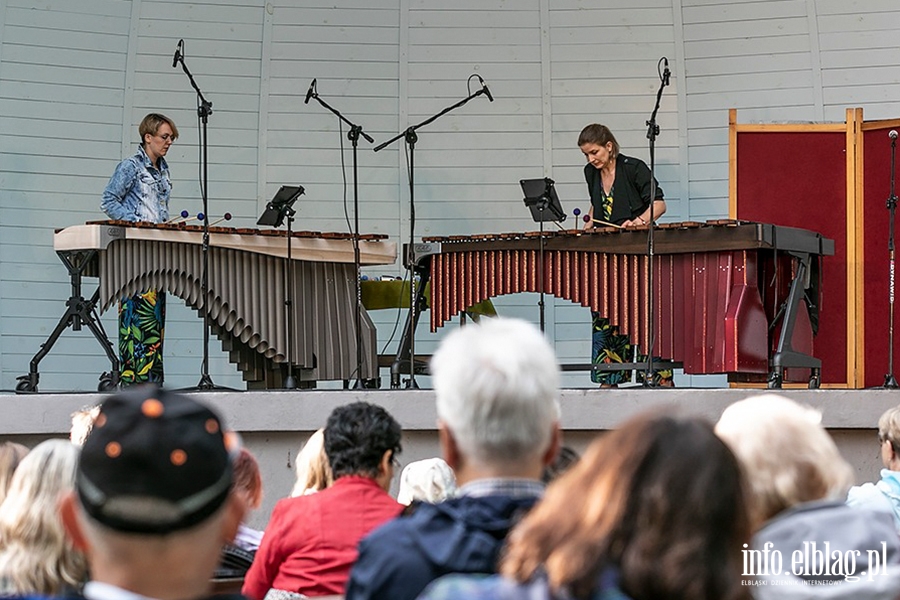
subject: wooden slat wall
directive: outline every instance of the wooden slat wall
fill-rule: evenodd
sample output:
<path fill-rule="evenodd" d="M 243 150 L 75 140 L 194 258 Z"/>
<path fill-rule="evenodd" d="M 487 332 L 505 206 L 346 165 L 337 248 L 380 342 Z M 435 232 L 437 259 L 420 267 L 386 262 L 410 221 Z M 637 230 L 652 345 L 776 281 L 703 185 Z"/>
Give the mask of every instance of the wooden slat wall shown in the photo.
<path fill-rule="evenodd" d="M 176 42 L 185 39 L 186 63 L 215 110 L 209 119 L 210 215 L 232 212 L 238 225 L 252 226 L 266 201 L 282 184 L 301 183 L 308 192 L 298 203 L 298 229 L 346 231 L 345 207 L 352 221 L 351 152 L 344 125 L 315 101 L 302 103 L 311 79 L 317 78 L 319 95 L 381 143 L 467 96 L 466 78 L 478 72 L 490 87 L 496 102 L 480 97 L 419 130 L 415 159 L 416 236 L 536 230 L 522 202 L 519 178 L 553 176 L 566 210 L 588 208 L 576 135 L 590 121 L 606 122 L 616 133 L 624 151 L 647 160 L 646 122 L 656 98 L 658 58 L 668 56 L 673 75 L 658 116 L 657 173 L 670 205 L 666 220 L 707 219 L 728 214 L 727 109 L 739 108 L 742 122 L 841 121 L 846 106 L 864 106 L 867 119 L 895 117 L 898 87 L 895 36 L 900 10 L 891 0 L 852 4 L 835 0 L 610 0 L 600 5 L 582 0 L 337 0 L 210 1 L 108 0 L 0 0 L 0 388 L 11 388 L 60 315 L 69 285 L 51 247 L 52 229 L 100 217 L 99 196 L 116 162 L 133 151 L 138 120 L 149 110 L 161 110 L 177 120 L 182 136 L 169 154 L 176 186 L 171 209 L 199 212 L 197 99 L 181 69 L 170 68 Z M 400 244 L 409 238 L 409 201 L 405 149 L 402 140 L 375 154 L 370 143 L 359 142 L 360 223 L 362 231 L 385 233 Z M 42 387 L 91 389 L 106 362 L 88 335 L 68 333 L 42 365 Z M 199 369 L 201 328 L 198 319 L 175 300 L 171 301 L 166 356 L 171 386 L 193 385 Z M 547 297 L 548 329 L 564 362 L 585 362 L 589 347 L 587 310 Z M 536 295 L 499 298 L 500 312 L 537 321 Z M 214 342 L 212 372 L 218 383 L 240 387 L 239 379 Z M 381 310 L 372 314 L 385 345 L 398 314 Z M 430 354 L 443 332 L 432 337 L 423 326 L 416 351 Z M 370 276 L 402 274 L 398 265 L 365 270 Z M 586 385 L 586 374 L 567 376 L 567 385 Z M 115 338 L 112 314 L 103 318 Z"/>

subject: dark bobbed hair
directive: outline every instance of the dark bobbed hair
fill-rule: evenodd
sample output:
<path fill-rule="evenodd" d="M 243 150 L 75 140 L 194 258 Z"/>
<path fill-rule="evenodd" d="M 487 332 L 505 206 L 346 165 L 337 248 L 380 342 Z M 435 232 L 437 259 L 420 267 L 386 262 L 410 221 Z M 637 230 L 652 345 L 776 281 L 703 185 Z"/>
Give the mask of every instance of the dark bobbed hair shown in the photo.
<path fill-rule="evenodd" d="M 748 597 L 741 585 L 741 549 L 751 536 L 747 489 L 737 459 L 714 433 L 711 424 L 699 419 L 649 415 L 639 416 L 593 443 L 581 460 L 549 487 L 544 499 L 512 533 L 500 572 L 523 582 L 543 568 L 553 589 L 567 589 L 578 598 L 589 598 L 601 573 L 610 566 L 619 570 L 621 589 L 633 599 L 675 598 L 684 600 L 733 599 Z"/>
<path fill-rule="evenodd" d="M 595 144 L 603 146 L 611 142 L 613 147 L 611 153 L 613 157 L 617 157 L 620 151 L 619 144 L 609 128 L 601 124 L 594 123 L 586 126 L 581 132 L 579 136 L 577 145 L 580 147 L 586 144 Z"/>
<path fill-rule="evenodd" d="M 347 475 L 377 476 L 379 465 L 385 452 L 390 450 L 395 454 L 401 453 L 401 426 L 383 407 L 364 402 L 357 402 L 335 408 L 328 418 L 324 433 L 324 447 L 332 472 L 334 480 Z"/>

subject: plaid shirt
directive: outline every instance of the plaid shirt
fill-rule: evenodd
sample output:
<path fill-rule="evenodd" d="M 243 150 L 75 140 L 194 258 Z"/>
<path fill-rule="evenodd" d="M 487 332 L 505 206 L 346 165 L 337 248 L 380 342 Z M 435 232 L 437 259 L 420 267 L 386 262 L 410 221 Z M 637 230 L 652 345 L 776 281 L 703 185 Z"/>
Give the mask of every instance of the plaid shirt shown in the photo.
<path fill-rule="evenodd" d="M 502 495 L 514 498 L 542 497 L 545 489 L 544 484 L 536 480 L 520 478 L 486 478 L 472 481 L 459 488 L 458 496 L 482 497 Z"/>

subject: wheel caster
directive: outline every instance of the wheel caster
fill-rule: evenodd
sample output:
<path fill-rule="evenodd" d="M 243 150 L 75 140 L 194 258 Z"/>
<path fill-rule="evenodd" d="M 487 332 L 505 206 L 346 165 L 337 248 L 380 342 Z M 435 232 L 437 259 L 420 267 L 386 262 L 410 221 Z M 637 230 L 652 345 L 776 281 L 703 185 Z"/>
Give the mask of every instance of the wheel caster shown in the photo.
<path fill-rule="evenodd" d="M 820 385 L 820 377 L 818 376 L 812 376 L 809 381 L 808 384 L 808 389 L 819 389 Z"/>
<path fill-rule="evenodd" d="M 18 382 L 15 388 L 17 392 L 37 392 L 37 377 L 32 378 L 32 375 L 25 375 L 17 377 Z"/>
<path fill-rule="evenodd" d="M 767 389 L 782 389 L 782 375 L 778 373 L 773 371 L 769 376 L 767 383 Z"/>

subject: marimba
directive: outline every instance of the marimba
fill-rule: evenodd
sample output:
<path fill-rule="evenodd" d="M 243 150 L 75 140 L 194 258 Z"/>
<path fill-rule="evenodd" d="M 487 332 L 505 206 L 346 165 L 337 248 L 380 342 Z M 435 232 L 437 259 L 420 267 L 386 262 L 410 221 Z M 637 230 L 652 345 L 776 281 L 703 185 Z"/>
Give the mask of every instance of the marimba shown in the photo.
<path fill-rule="evenodd" d="M 209 264 L 207 296 L 203 297 L 201 284 L 203 228 L 194 224 L 159 225 L 113 221 L 98 221 L 59 230 L 54 234 L 54 248 L 73 276 L 73 298 L 78 277 L 99 277 L 100 285 L 92 301 L 80 300 L 83 305 L 98 305 L 103 311 L 120 299 L 152 286 L 182 298 L 189 306 L 202 313 L 251 388 L 280 387 L 288 339 L 299 382 L 377 378 L 376 328 L 369 317 L 361 308 L 362 374 L 356 374 L 356 338 L 354 327 L 357 302 L 353 235 L 348 234 L 293 231 L 291 242 L 293 330 L 288 331 L 285 307 L 286 291 L 287 236 L 284 231 L 209 227 Z M 360 265 L 394 264 L 397 246 L 381 235 L 360 235 L 359 242 Z M 33 360 L 30 374 L 19 379 L 37 384 L 37 362 L 50 350 L 46 347 Z M 62 320 L 57 330 L 45 346 L 49 347 L 66 325 Z M 75 316 L 76 324 L 88 319 L 84 310 Z"/>
<path fill-rule="evenodd" d="M 682 364 L 686 374 L 728 374 L 732 380 L 756 380 L 768 374 L 771 387 L 779 387 L 786 367 L 811 369 L 810 386 L 817 387 L 820 362 L 812 357 L 812 339 L 817 324 L 819 257 L 834 254 L 834 242 L 807 230 L 765 224 L 725 220 L 720 221 L 662 224 L 654 231 L 654 299 L 651 311 L 648 289 L 649 264 L 646 228 L 581 230 L 424 238 L 407 256 L 417 267 L 422 283 L 431 280 L 431 328 L 432 332 L 467 307 L 488 298 L 520 292 L 542 292 L 576 302 L 602 314 L 643 349 L 648 349 L 651 318 L 654 325 L 653 355 Z M 400 343 L 405 355 L 408 364 L 408 344 Z"/>

